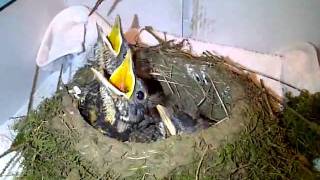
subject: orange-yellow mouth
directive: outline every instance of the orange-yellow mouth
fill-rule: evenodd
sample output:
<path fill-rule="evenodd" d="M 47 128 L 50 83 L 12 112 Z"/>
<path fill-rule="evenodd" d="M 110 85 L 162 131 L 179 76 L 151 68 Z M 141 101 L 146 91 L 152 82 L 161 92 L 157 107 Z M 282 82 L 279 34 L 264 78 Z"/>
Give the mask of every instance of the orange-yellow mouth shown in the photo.
<path fill-rule="evenodd" d="M 121 27 L 121 23 L 120 16 L 117 16 L 115 20 L 115 22 L 113 26 L 112 27 L 111 31 L 107 37 L 112 47 L 116 54 L 117 56 L 120 52 L 122 43 L 123 43 L 122 31 Z"/>
<path fill-rule="evenodd" d="M 135 82 L 135 75 L 133 71 L 133 65 L 131 52 L 132 51 L 128 50 L 124 60 L 123 61 L 119 67 L 114 71 L 110 77 L 109 81 L 122 92 L 125 93 L 128 98 L 130 98 L 132 95 L 134 90 Z"/>
<path fill-rule="evenodd" d="M 96 76 L 102 84 L 106 87 L 113 93 L 117 95 L 124 96 L 128 99 L 130 99 L 133 93 L 135 86 L 135 75 L 133 70 L 133 66 L 132 57 L 130 50 L 128 50 L 126 55 L 125 58 L 121 64 L 111 75 L 108 81 L 101 73 L 94 69 L 93 68 L 91 69 Z"/>

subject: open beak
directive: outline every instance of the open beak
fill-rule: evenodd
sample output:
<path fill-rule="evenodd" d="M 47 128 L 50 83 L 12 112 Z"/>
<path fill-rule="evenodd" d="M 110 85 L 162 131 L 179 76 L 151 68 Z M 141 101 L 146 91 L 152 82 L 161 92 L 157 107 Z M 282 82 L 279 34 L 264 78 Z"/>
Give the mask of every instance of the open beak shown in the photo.
<path fill-rule="evenodd" d="M 128 99 L 130 99 L 133 93 L 135 85 L 135 75 L 133 71 L 133 65 L 131 52 L 132 51 L 128 50 L 125 58 L 121 64 L 111 75 L 109 81 L 99 72 L 93 68 L 91 68 L 91 69 L 101 83 L 113 93 L 119 96 L 123 96 L 127 98 Z"/>
<path fill-rule="evenodd" d="M 123 41 L 122 33 L 120 16 L 118 14 L 112 27 L 111 31 L 108 35 L 107 37 L 111 45 L 113 50 L 115 51 L 117 57 L 119 55 Z"/>
<path fill-rule="evenodd" d="M 132 95 L 134 90 L 135 84 L 135 75 L 133 69 L 133 64 L 131 52 L 132 51 L 128 50 L 124 60 L 123 61 L 119 67 L 114 71 L 110 77 L 109 81 L 122 92 L 124 92 L 125 93 L 127 98 L 129 99 Z"/>

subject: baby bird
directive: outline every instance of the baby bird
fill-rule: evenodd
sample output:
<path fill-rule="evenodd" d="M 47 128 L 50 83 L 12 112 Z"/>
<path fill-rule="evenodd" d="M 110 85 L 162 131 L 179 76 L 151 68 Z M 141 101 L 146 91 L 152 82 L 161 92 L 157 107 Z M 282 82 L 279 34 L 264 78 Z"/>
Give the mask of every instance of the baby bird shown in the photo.
<path fill-rule="evenodd" d="M 122 62 L 125 58 L 126 53 L 129 48 L 128 44 L 125 39 L 123 35 L 121 24 L 121 21 L 119 16 L 117 16 L 114 24 L 112 27 L 111 32 L 107 35 L 105 35 L 101 27 L 97 24 L 97 30 L 98 36 L 96 45 L 95 50 L 96 58 L 100 64 L 99 63 L 100 68 L 100 72 L 103 68 L 104 69 L 106 74 L 110 76 L 113 72 Z"/>

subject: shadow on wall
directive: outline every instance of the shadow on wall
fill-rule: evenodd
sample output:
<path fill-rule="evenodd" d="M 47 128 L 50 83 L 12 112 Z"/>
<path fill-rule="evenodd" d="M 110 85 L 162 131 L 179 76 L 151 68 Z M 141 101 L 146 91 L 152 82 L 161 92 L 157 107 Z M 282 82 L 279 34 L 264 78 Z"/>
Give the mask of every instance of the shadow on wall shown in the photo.
<path fill-rule="evenodd" d="M 249 0 L 228 1 L 212 0 L 186 0 L 184 3 L 185 8 L 184 14 L 190 15 L 183 21 L 189 21 L 189 27 L 184 27 L 184 29 L 190 28 L 190 36 L 194 38 L 209 42 L 213 42 L 257 51 L 268 52 L 273 52 L 285 46 L 300 42 L 311 42 L 318 45 L 320 44 L 320 38 L 319 34 L 320 24 L 319 25 L 320 14 L 318 10 L 320 9 L 320 0 L 314 0 L 305 1 L 295 0 L 284 0 L 280 1 L 276 0 L 263 1 Z"/>
<path fill-rule="evenodd" d="M 17 0 L 1 0 L 0 3 L 0 11 L 1 11 L 10 5 Z"/>

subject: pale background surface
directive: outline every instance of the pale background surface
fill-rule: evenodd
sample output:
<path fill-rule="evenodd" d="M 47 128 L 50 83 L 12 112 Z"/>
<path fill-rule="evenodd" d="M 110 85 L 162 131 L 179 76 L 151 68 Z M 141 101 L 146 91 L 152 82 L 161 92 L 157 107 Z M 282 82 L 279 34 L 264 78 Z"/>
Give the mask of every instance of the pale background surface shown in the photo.
<path fill-rule="evenodd" d="M 112 0 L 105 0 L 98 10 L 111 23 L 116 14 L 120 14 L 125 28 L 130 25 L 134 13 L 138 14 L 141 26 L 150 25 L 159 30 L 180 36 L 189 37 L 212 42 L 268 53 L 275 51 L 284 46 L 301 41 L 308 41 L 320 46 L 320 1 L 316 0 L 303 1 L 299 0 L 271 0 L 267 1 L 247 0 L 232 0 L 226 1 L 210 0 L 160 0 L 122 0 L 110 16 L 106 17 Z M 23 103 L 27 101 L 30 92 L 37 51 L 46 28 L 55 14 L 67 6 L 80 4 L 92 7 L 95 2 L 91 0 L 26 0 L 17 2 L 0 12 L 0 82 L 1 86 L 0 93 L 0 125 L 17 111 Z M 46 75 L 42 73 L 42 78 Z"/>
<path fill-rule="evenodd" d="M 28 98 L 29 94 L 30 94 L 32 81 L 35 65 L 36 54 L 45 31 L 52 18 L 65 6 L 63 0 L 24 0 L 20 1 L 18 0 L 2 11 L 0 11 L 0 88 L 0 125 L 16 112 Z"/>

